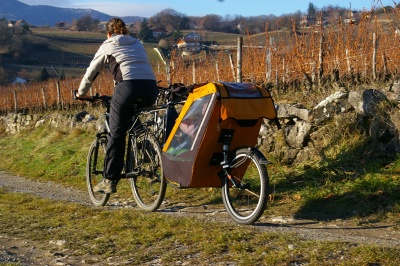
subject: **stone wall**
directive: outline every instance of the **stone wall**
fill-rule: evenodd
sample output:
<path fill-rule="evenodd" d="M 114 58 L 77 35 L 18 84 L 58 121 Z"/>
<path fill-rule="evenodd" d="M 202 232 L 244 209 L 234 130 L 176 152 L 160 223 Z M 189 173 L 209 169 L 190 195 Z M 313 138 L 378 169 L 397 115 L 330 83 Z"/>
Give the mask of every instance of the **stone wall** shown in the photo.
<path fill-rule="evenodd" d="M 398 82 L 386 88 L 381 89 L 367 88 L 354 91 L 339 90 L 328 97 L 312 108 L 307 108 L 299 104 L 277 104 L 277 113 L 283 128 L 278 129 L 273 121 L 266 120 L 260 131 L 259 144 L 266 152 L 271 153 L 280 161 L 289 164 L 295 164 L 307 161 L 320 159 L 322 149 L 328 145 L 333 137 L 341 134 L 339 128 L 345 124 L 355 124 L 353 128 L 358 127 L 376 143 L 376 151 L 385 154 L 395 154 L 400 151 L 400 114 L 398 106 L 400 91 L 400 83 Z M 54 127 L 66 129 L 74 127 L 79 127 L 89 130 L 94 130 L 96 126 L 96 117 L 85 111 L 81 111 L 74 115 L 58 113 L 40 114 L 10 114 L 4 117 L 0 117 L 0 130 L 9 134 L 14 134 L 22 130 L 30 130 L 47 123 Z"/>
<path fill-rule="evenodd" d="M 50 125 L 55 128 L 59 128 L 67 130 L 73 127 L 78 127 L 90 130 L 96 127 L 95 123 L 93 123 L 96 119 L 91 115 L 85 111 L 82 111 L 75 115 L 59 113 L 37 114 L 31 114 L 11 113 L 6 116 L 0 116 L 0 130 L 8 134 L 15 134 L 23 130 L 31 130 L 41 126 L 46 123 Z"/>
<path fill-rule="evenodd" d="M 312 108 L 307 108 L 299 104 L 278 104 L 278 117 L 283 125 L 279 131 L 273 123 L 266 121 L 260 132 L 259 143 L 267 152 L 271 152 L 282 162 L 289 164 L 295 164 L 307 161 L 321 159 L 323 149 L 332 143 L 333 138 L 340 137 L 341 129 L 346 129 L 348 135 L 357 130 L 364 133 L 374 145 L 374 152 L 384 155 L 394 155 L 400 151 L 400 112 L 398 106 L 400 98 L 400 82 L 396 82 L 388 87 L 380 89 L 366 88 L 353 91 L 339 90 L 328 97 Z"/>

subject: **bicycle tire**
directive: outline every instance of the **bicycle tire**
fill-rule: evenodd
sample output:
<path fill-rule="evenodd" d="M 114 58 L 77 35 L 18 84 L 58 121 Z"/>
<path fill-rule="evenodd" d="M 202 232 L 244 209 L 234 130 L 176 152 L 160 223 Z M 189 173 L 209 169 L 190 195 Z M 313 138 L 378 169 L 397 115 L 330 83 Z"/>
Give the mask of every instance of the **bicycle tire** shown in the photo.
<path fill-rule="evenodd" d="M 160 145 L 157 139 L 154 135 L 147 132 L 145 132 L 134 138 L 132 138 L 132 162 L 128 164 L 128 171 L 137 171 L 137 173 L 134 177 L 130 178 L 130 184 L 134 198 L 139 208 L 146 211 L 156 211 L 160 206 L 164 199 L 167 185 L 163 172 L 163 167 L 161 157 L 161 150 Z"/>
<path fill-rule="evenodd" d="M 267 170 L 264 162 L 261 164 L 263 158 L 249 147 L 244 147 L 232 152 L 230 163 L 231 167 L 230 174 L 230 178 L 232 178 L 239 184 L 244 186 L 241 188 L 235 188 L 227 175 L 223 178 L 222 189 L 222 194 L 223 202 L 228 213 L 233 220 L 240 224 L 252 224 L 260 218 L 266 208 L 269 190 L 269 179 Z"/>
<path fill-rule="evenodd" d="M 86 172 L 86 179 L 87 187 L 90 198 L 92 202 L 95 206 L 105 206 L 111 194 L 107 194 L 100 192 L 94 192 L 93 189 L 103 178 L 104 160 L 105 155 L 106 151 L 107 142 L 107 138 L 105 136 L 95 140 L 91 145 L 89 151 L 87 159 Z"/>

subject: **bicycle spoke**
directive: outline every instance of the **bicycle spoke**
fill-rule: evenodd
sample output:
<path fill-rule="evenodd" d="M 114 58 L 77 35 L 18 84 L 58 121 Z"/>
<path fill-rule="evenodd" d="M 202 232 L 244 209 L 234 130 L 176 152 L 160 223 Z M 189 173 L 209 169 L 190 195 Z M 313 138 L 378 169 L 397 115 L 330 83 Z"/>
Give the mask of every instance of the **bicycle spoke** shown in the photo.
<path fill-rule="evenodd" d="M 136 157 L 136 162 L 139 166 L 137 177 L 131 179 L 132 192 L 139 207 L 148 211 L 155 211 L 161 204 L 165 195 L 166 185 L 166 181 L 163 175 L 163 170 L 161 158 L 161 149 L 156 138 L 151 134 L 146 132 L 136 138 L 136 142 L 138 148 L 132 151 Z"/>

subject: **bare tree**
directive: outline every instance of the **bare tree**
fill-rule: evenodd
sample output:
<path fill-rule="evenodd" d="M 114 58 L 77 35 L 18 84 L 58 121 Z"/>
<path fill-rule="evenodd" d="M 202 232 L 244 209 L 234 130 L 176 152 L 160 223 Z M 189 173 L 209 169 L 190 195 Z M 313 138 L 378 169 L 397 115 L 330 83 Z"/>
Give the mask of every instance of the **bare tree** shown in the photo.
<path fill-rule="evenodd" d="M 97 19 L 93 19 L 91 16 L 87 15 L 88 16 L 84 16 L 77 20 L 76 25 L 78 31 L 90 31 L 98 29 L 99 20 Z"/>
<path fill-rule="evenodd" d="M 176 30 L 177 28 L 184 29 L 189 29 L 190 27 L 190 21 L 189 17 L 172 9 L 169 8 L 161 11 L 149 19 L 149 23 L 152 27 L 159 28 L 163 28 L 170 32 Z"/>
<path fill-rule="evenodd" d="M 214 31 L 219 31 L 221 28 L 222 17 L 218 15 L 216 15 L 210 14 L 212 15 L 207 15 L 203 17 L 200 21 L 200 26 L 204 29 Z"/>

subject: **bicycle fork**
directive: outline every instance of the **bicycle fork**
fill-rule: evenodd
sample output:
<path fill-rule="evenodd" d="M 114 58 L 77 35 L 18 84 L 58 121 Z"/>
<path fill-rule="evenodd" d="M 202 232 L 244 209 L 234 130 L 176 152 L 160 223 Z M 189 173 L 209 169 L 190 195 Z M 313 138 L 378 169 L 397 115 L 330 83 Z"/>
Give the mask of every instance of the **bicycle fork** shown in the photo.
<path fill-rule="evenodd" d="M 95 148 L 94 157 L 92 168 L 92 174 L 97 175 L 101 174 L 102 175 L 103 175 L 103 171 L 104 170 L 98 170 L 98 163 L 100 163 L 102 167 L 102 169 L 104 168 L 104 162 L 99 162 L 98 159 L 99 150 L 103 148 L 102 146 L 104 139 L 102 139 L 102 134 L 98 133 L 97 135 L 97 139 Z"/>

